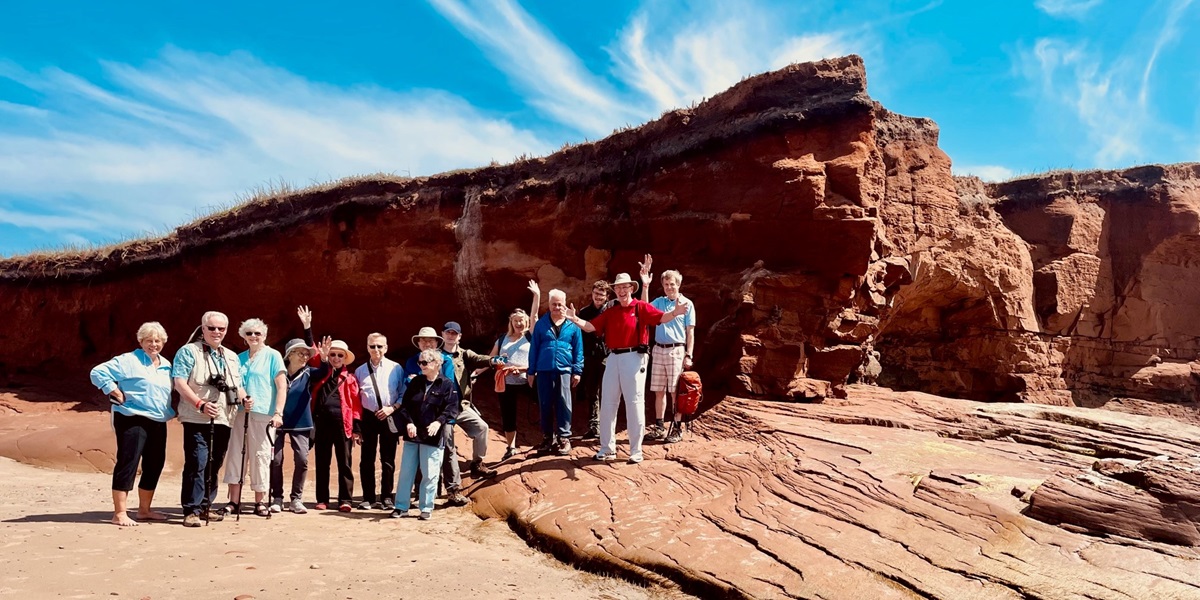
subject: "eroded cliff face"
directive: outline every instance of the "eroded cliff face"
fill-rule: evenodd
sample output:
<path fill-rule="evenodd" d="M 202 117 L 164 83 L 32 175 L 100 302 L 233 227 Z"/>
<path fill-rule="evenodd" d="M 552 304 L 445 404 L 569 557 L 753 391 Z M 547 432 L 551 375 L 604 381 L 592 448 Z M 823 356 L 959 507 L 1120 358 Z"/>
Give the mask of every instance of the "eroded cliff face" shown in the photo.
<path fill-rule="evenodd" d="M 1195 362 L 1200 344 L 1200 304 L 1195 299 L 1195 282 L 1200 280 L 1200 164 L 1137 167 L 1117 172 L 1060 173 L 986 186 L 973 179 L 958 180 L 958 214 L 913 255 L 913 285 L 901 289 L 880 343 L 886 367 L 882 380 L 893 385 L 967 397 L 1111 407 L 1195 419 L 1194 410 L 1154 404 L 1163 401 L 1176 405 L 1195 403 L 1199 365 Z"/>
<path fill-rule="evenodd" d="M 315 312 L 315 331 L 346 339 L 357 350 L 371 330 L 388 334 L 394 355 L 411 353 L 408 339 L 420 326 L 462 321 L 471 347 L 488 350 L 512 308 L 528 306 L 526 279 L 564 291 L 581 306 L 593 281 L 637 270 L 637 260 L 651 252 L 657 269 L 675 268 L 684 274 L 683 292 L 696 303 L 700 320 L 697 359 L 713 401 L 729 391 L 744 395 L 820 397 L 837 391 L 865 360 L 891 297 L 907 279 L 907 261 L 895 256 L 881 211 L 893 210 L 889 162 L 904 164 L 908 197 L 895 201 L 925 206 L 924 194 L 937 191 L 939 210 L 954 197 L 936 186 L 950 181 L 948 159 L 937 148 L 933 123 L 890 114 L 868 97 L 862 59 L 849 57 L 798 65 L 749 79 L 693 109 L 670 112 L 650 124 L 545 157 L 508 165 L 409 180 L 359 182 L 257 202 L 181 228 L 166 238 L 127 245 L 100 255 L 5 261 L 0 282 L 0 307 L 16 326 L 0 329 L 0 373 L 82 377 L 88 367 L 132 346 L 135 328 L 145 320 L 161 320 L 170 334 L 169 350 L 182 343 L 205 310 L 223 310 L 235 321 L 260 316 L 272 327 L 269 341 L 276 345 L 299 333 L 293 307 L 307 303 Z M 914 212 L 914 228 L 925 217 Z"/>

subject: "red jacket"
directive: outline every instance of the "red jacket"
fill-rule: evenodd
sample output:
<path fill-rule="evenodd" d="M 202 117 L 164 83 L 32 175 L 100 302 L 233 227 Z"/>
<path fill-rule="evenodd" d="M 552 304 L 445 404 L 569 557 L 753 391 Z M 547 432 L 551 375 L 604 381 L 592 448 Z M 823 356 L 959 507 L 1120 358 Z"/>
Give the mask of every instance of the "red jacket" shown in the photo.
<path fill-rule="evenodd" d="M 338 387 L 341 405 L 342 418 L 346 437 L 351 438 L 355 432 L 359 432 L 362 407 L 358 381 L 346 366 L 339 375 Z M 332 373 L 332 368 L 311 386 L 311 399 L 310 404 L 315 414 L 317 397 L 321 388 L 328 380 Z M 314 359 L 320 360 L 315 354 Z"/>

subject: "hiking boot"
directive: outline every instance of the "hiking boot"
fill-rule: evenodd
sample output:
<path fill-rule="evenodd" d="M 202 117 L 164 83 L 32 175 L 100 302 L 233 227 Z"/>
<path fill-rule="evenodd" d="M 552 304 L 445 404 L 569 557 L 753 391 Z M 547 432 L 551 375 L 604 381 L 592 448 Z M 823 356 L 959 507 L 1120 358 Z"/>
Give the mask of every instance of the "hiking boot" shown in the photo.
<path fill-rule="evenodd" d="M 469 499 L 463 495 L 458 490 L 454 490 L 447 495 L 446 502 L 448 506 L 465 506 L 469 503 Z"/>
<path fill-rule="evenodd" d="M 581 440 L 593 440 L 599 438 L 599 433 L 597 428 L 593 427 L 587 430 L 587 432 L 582 435 Z"/>
<path fill-rule="evenodd" d="M 672 444 L 680 442 L 682 439 L 682 424 L 678 421 L 673 421 L 670 431 L 663 442 L 667 444 Z"/>
<path fill-rule="evenodd" d="M 556 441 L 554 436 L 546 436 L 537 448 L 535 454 L 538 456 L 546 456 L 553 452 L 556 445 Z"/>
<path fill-rule="evenodd" d="M 390 498 L 384 498 L 382 504 L 381 508 L 384 510 L 391 510 L 394 508 L 394 504 L 393 499 L 389 497 Z"/>
<path fill-rule="evenodd" d="M 199 515 L 195 514 L 189 514 L 184 517 L 183 526 L 188 527 L 201 527 L 203 523 Z"/>
<path fill-rule="evenodd" d="M 206 510 L 208 511 L 203 511 L 200 515 L 201 519 L 207 522 L 219 522 L 223 521 L 225 514 L 220 511 Z"/>
<path fill-rule="evenodd" d="M 419 520 L 429 520 L 431 517 L 431 513 L 427 511 L 422 511 L 419 515 Z"/>
<path fill-rule="evenodd" d="M 666 437 L 667 433 L 662 426 L 655 424 L 650 427 L 646 433 L 645 438 L 654 441 L 661 441 Z"/>
<path fill-rule="evenodd" d="M 474 461 L 471 466 L 471 476 L 477 479 L 483 479 L 490 478 L 496 475 L 498 471 L 483 466 L 482 461 Z"/>
<path fill-rule="evenodd" d="M 514 447 L 508 447 L 504 455 L 503 456 L 502 461 L 506 461 L 514 457 L 517 453 L 517 449 Z"/>
<path fill-rule="evenodd" d="M 572 448 L 571 444 L 569 440 L 563 439 L 559 444 L 556 449 L 557 453 L 562 456 L 568 456 L 570 453 Z"/>
<path fill-rule="evenodd" d="M 298 514 L 305 514 L 307 510 L 301 499 L 296 499 L 291 501 L 290 508 L 291 512 Z"/>

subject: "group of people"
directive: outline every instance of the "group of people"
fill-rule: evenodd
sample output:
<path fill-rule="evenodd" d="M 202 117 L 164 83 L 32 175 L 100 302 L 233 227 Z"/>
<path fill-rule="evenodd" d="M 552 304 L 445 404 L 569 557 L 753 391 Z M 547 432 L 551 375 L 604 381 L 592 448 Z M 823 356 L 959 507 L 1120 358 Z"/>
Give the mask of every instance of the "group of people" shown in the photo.
<path fill-rule="evenodd" d="M 671 444 L 681 438 L 679 413 L 666 425 L 666 410 L 682 371 L 691 368 L 696 310 L 680 292 L 682 274 L 671 270 L 661 273 L 664 296 L 648 301 L 652 259 L 647 254 L 640 270 L 641 299 L 635 298 L 640 284 L 625 273 L 593 285 L 589 304 L 577 311 L 560 289 L 548 292 L 549 310 L 538 318 L 541 293 L 536 281 L 529 284 L 534 300 L 529 314 L 518 308 L 510 314 L 507 326 L 486 355 L 461 347 L 462 327 L 450 320 L 440 330 L 424 326 L 411 338 L 417 352 L 402 365 L 388 358 L 388 338 L 379 332 L 367 335 L 367 360 L 353 370 L 355 355 L 344 341 L 312 336 L 312 312 L 303 305 L 297 311 L 305 336 L 286 342 L 282 353 L 267 345 L 268 326 L 260 319 L 246 319 L 237 329 L 247 348 L 238 354 L 223 345 L 230 322 L 225 314 L 211 310 L 202 316 L 200 326 L 170 360 L 161 355 L 168 335 L 159 322 L 147 322 L 136 331 L 139 348 L 94 367 L 90 380 L 110 399 L 118 449 L 113 475 L 113 523 L 124 526 L 167 518 L 151 507 L 165 458 L 166 422 L 176 417 L 183 423 L 185 460 L 181 496 L 185 526 L 194 527 L 242 513 L 242 487 L 248 474 L 254 502 L 245 512 L 267 517 L 284 510 L 306 513 L 303 495 L 310 451 L 316 451 L 316 510 L 390 509 L 392 517 L 408 516 L 415 495 L 420 519 L 430 519 L 440 483 L 450 505 L 466 505 L 453 428 L 457 425 L 473 443 L 468 469 L 476 480 L 496 475 L 486 464 L 489 426 L 471 399 L 477 375 L 492 368 L 506 447 L 501 463 L 517 456 L 517 409 L 536 398 L 543 436 L 537 454 L 571 454 L 573 390 L 579 388 L 590 409 L 589 429 L 582 439 L 600 439 L 595 461 L 616 459 L 615 426 L 620 401 L 625 398 L 630 463 L 643 462 L 642 443 L 646 435 L 644 393 L 648 362 L 656 417 L 647 435 Z M 361 444 L 361 502 L 353 504 L 353 447 Z M 285 504 L 283 464 L 285 441 L 290 442 L 294 468 Z M 140 462 L 137 520 L 129 516 L 127 505 Z M 336 502 L 330 503 L 330 466 L 335 458 L 338 478 Z M 218 508 L 219 483 L 226 484 L 226 502 Z M 380 486 L 376 488 L 376 457 L 380 464 Z"/>

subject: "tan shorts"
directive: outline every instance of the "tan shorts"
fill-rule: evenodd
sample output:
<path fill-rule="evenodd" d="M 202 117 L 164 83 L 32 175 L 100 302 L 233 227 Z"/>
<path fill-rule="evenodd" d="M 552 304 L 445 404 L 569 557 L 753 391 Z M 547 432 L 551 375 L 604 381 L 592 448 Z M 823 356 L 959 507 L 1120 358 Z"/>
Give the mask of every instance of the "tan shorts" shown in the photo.
<path fill-rule="evenodd" d="M 679 378 L 683 370 L 682 366 L 686 351 L 685 345 L 668 348 L 655 345 L 652 351 L 652 362 L 650 391 L 664 391 L 674 394 Z"/>

